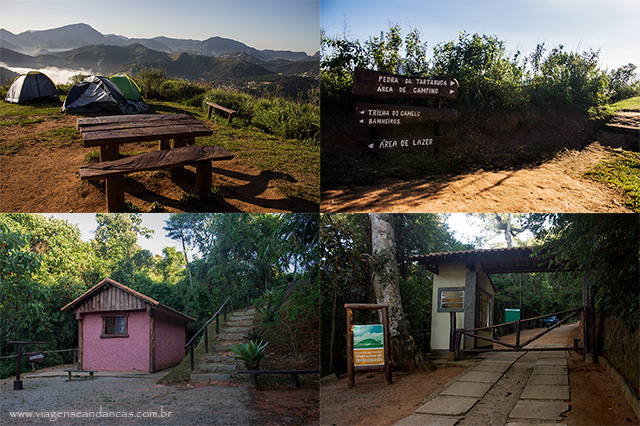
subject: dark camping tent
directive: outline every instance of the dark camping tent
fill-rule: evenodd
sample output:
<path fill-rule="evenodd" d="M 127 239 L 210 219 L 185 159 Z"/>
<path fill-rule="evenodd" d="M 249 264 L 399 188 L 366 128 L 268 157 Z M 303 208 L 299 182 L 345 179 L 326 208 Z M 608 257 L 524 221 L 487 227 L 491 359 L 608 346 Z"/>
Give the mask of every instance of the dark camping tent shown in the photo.
<path fill-rule="evenodd" d="M 102 112 L 115 114 L 122 113 L 133 113 L 144 112 L 148 110 L 148 106 L 142 102 L 129 101 L 115 83 L 111 81 L 106 77 L 92 76 L 78 83 L 72 87 L 62 107 L 61 111 L 75 114 L 90 113 L 97 113 Z"/>
<path fill-rule="evenodd" d="M 15 79 L 9 89 L 5 98 L 5 102 L 16 103 L 26 103 L 44 101 L 59 101 L 59 96 L 57 88 L 51 79 L 43 73 L 36 71 L 31 71 L 26 74 L 21 75 Z"/>

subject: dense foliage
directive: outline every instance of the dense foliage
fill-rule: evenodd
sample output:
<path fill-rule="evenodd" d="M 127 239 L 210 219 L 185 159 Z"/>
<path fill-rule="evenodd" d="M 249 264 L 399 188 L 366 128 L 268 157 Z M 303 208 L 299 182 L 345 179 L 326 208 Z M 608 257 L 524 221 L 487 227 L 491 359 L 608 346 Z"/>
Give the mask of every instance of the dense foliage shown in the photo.
<path fill-rule="evenodd" d="M 371 226 L 368 214 L 330 215 L 324 214 L 320 222 L 322 239 L 321 266 L 321 322 L 322 326 L 321 343 L 321 366 L 323 374 L 346 372 L 346 356 L 345 303 L 376 303 L 371 274 L 376 266 L 370 264 L 375 261 L 371 256 Z M 431 297 L 433 275 L 425 269 L 407 260 L 410 255 L 469 248 L 455 240 L 440 216 L 429 214 L 394 215 L 394 229 L 396 237 L 396 256 L 400 277 L 400 291 L 405 314 L 412 330 L 430 328 Z M 360 323 L 370 320 L 365 312 L 357 312 L 355 320 Z M 413 337 L 422 345 L 422 334 L 416 331 Z"/>
<path fill-rule="evenodd" d="M 638 286 L 640 250 L 640 217 L 635 214 L 536 214 L 531 216 L 529 225 L 545 243 L 545 247 L 549 249 L 547 256 L 559 263 L 568 262 L 575 265 L 581 274 L 587 272 L 592 273 L 596 309 L 599 313 L 616 317 L 629 327 L 637 328 L 640 321 L 640 301 L 638 295 Z"/>
<path fill-rule="evenodd" d="M 567 52 L 562 45 L 548 50 L 544 44 L 539 44 L 528 57 L 518 51 L 510 57 L 506 52 L 504 42 L 494 35 L 460 33 L 458 39 L 436 44 L 433 48 L 432 59 L 427 60 L 427 43 L 422 41 L 419 30 L 411 29 L 403 39 L 401 27 L 392 24 L 387 31 L 362 43 L 358 40 L 350 40 L 345 37 L 330 37 L 323 33 L 321 40 L 321 73 L 322 101 L 333 107 L 340 107 L 350 100 L 353 67 L 363 67 L 382 71 L 416 76 L 449 75 L 457 79 L 461 88 L 458 105 L 522 110 L 533 107 L 541 107 L 585 109 L 608 102 L 640 94 L 640 84 L 634 76 L 635 65 L 629 64 L 609 72 L 602 69 L 599 60 L 599 51 L 577 52 Z"/>
<path fill-rule="evenodd" d="M 198 320 L 190 326 L 192 332 L 198 329 L 218 308 L 227 297 L 233 295 L 236 308 L 245 307 L 247 298 L 256 299 L 265 291 L 283 286 L 294 279 L 298 284 L 290 297 L 296 300 L 297 306 L 280 308 L 294 334 L 298 316 L 303 319 L 317 312 L 318 294 L 318 219 L 316 215 L 294 214 L 271 215 L 267 214 L 175 214 L 166 222 L 169 237 L 183 241 L 184 247 L 197 254 L 188 264 L 185 255 L 171 247 L 164 248 L 161 256 L 140 248 L 137 240 L 150 235 L 150 231 L 141 226 L 141 216 L 137 214 L 97 214 L 95 238 L 88 242 L 82 242 L 78 228 L 58 218 L 31 214 L 2 214 L 0 222 L 0 356 L 15 354 L 15 348 L 6 342 L 13 340 L 40 340 L 48 342 L 41 349 L 53 350 L 77 347 L 77 324 L 74 315 L 59 309 L 105 278 L 109 277 Z M 7 376 L 15 371 L 15 359 L 0 361 L 0 375 Z M 45 366 L 62 362 L 60 355 L 47 355 Z"/>

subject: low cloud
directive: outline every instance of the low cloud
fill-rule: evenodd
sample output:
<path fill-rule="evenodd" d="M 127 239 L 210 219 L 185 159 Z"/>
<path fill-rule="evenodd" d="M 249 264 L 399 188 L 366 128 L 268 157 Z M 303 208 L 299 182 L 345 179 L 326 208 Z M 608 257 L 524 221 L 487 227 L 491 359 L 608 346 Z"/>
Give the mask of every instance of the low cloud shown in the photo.
<path fill-rule="evenodd" d="M 24 74 L 30 71 L 38 71 L 45 74 L 55 82 L 53 83 L 60 84 L 71 82 L 72 77 L 78 74 L 84 74 L 91 75 L 94 73 L 90 70 L 82 69 L 63 69 L 54 67 L 42 68 L 26 68 L 9 66 L 0 62 L 0 66 L 19 74 Z"/>

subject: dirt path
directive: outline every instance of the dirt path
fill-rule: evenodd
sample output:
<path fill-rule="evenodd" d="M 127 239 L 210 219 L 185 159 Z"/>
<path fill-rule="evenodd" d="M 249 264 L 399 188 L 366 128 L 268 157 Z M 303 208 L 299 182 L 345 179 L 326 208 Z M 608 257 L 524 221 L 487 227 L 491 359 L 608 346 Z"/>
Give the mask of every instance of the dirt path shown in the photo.
<path fill-rule="evenodd" d="M 79 166 L 89 163 L 84 156 L 93 149 L 83 147 L 78 136 L 71 137 L 61 143 L 59 137 L 37 136 L 51 132 L 55 132 L 64 127 L 68 129 L 75 126 L 76 116 L 57 116 L 38 123 L 2 126 L 2 148 L 13 147 L 7 154 L 0 155 L 0 212 L 107 212 L 103 181 L 88 182 L 79 180 Z M 237 159 L 214 162 L 212 183 L 219 188 L 223 198 L 217 207 L 208 209 L 221 212 L 264 212 L 317 211 L 317 205 L 303 200 L 286 198 L 274 185 L 273 180 L 286 178 L 278 173 L 258 170 Z M 166 171 L 144 172 L 129 174 L 125 179 L 125 200 L 148 212 L 154 202 L 161 204 L 166 212 L 198 211 L 193 207 L 180 201 L 185 192 L 194 193 L 195 179 L 195 167 L 186 166 L 183 171 L 176 173 Z M 144 152 L 158 149 L 157 143 L 123 144 L 120 148 L 121 152 Z"/>
<path fill-rule="evenodd" d="M 582 174 L 601 161 L 611 148 L 605 148 L 598 142 L 594 142 L 581 151 L 570 151 L 550 162 L 537 166 L 515 170 L 491 171 L 479 171 L 468 175 L 452 176 L 431 180 L 423 180 L 407 182 L 395 180 L 373 186 L 335 189 L 323 191 L 322 196 L 321 210 L 325 212 L 465 212 L 494 211 L 527 212 L 630 212 L 624 205 L 622 194 L 602 184 L 581 178 Z"/>

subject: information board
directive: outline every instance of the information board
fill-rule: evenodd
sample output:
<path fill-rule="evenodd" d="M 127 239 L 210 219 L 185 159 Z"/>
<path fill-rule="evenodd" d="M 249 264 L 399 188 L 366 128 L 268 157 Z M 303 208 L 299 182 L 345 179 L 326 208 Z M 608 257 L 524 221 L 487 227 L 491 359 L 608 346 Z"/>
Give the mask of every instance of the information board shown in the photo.
<path fill-rule="evenodd" d="M 354 343 L 353 350 L 354 356 L 353 358 L 354 366 L 371 366 L 384 365 L 384 333 L 382 324 L 375 324 L 371 325 L 352 325 Z"/>

